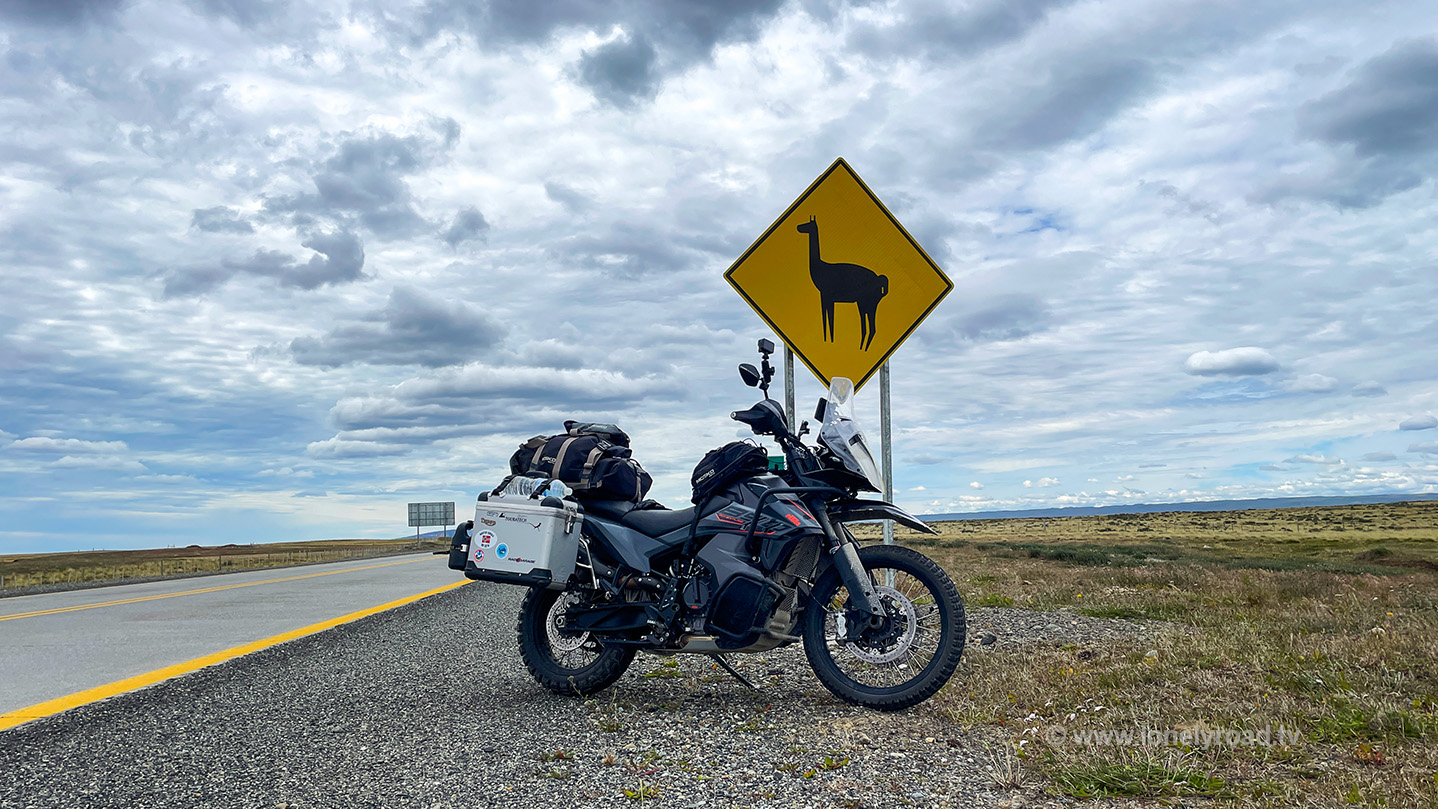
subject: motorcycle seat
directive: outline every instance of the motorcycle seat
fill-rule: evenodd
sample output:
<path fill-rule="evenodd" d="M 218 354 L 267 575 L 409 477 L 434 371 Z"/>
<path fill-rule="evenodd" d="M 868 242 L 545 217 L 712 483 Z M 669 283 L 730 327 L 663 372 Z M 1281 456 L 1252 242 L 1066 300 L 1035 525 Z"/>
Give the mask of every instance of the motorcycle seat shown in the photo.
<path fill-rule="evenodd" d="M 620 520 L 622 524 L 650 537 L 655 538 L 668 534 L 680 528 L 687 528 L 692 521 L 694 513 L 694 507 L 680 510 L 631 510 Z"/>
<path fill-rule="evenodd" d="M 632 501 L 595 499 L 583 501 L 586 513 L 617 522 L 652 538 L 658 538 L 681 528 L 686 528 L 693 521 L 695 508 L 691 507 L 679 510 L 672 510 L 661 508 L 638 508 Z M 723 507 L 728 501 L 721 498 L 713 498 L 705 510 L 705 516 Z"/>
<path fill-rule="evenodd" d="M 678 510 L 656 509 L 635 509 L 626 513 L 620 521 L 624 525 L 640 532 L 652 538 L 658 538 L 680 529 L 687 529 L 694 519 L 695 506 Z M 704 511 L 704 517 L 718 510 L 729 502 L 723 498 L 711 498 Z"/>
<path fill-rule="evenodd" d="M 632 501 L 591 498 L 582 498 L 580 502 L 585 513 L 591 515 L 617 522 L 621 522 L 626 514 L 635 509 L 637 504 Z"/>

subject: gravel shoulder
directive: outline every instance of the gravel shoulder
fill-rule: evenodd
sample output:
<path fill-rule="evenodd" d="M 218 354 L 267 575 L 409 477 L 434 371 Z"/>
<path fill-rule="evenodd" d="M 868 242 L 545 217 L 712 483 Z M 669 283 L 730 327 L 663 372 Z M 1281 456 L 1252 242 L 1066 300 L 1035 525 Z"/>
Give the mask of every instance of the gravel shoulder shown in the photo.
<path fill-rule="evenodd" d="M 700 657 L 640 657 L 616 686 L 588 701 L 553 696 L 532 682 L 517 655 L 513 626 L 521 592 L 516 588 L 475 584 L 148 688 L 0 733 L 0 756 L 7 776 L 0 780 L 0 808 L 67 806 L 108 807 L 453 807 L 534 805 L 700 807 L 1063 806 L 1075 802 L 1043 794 L 1039 786 L 1020 792 L 995 787 L 985 770 L 1003 737 L 994 728 L 963 729 L 926 704 L 893 715 L 861 710 L 836 700 L 813 678 L 799 646 L 730 659 L 763 689 L 753 692 Z M 969 612 L 970 653 L 1032 643 L 1095 642 L 1148 631 L 1140 624 L 1011 609 L 975 609 Z"/>

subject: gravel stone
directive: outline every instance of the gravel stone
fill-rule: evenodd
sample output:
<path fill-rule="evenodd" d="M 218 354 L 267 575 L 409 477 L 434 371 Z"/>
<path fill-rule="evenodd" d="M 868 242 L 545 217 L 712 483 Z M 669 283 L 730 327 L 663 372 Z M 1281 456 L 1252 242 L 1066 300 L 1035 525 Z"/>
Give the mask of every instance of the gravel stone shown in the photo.
<path fill-rule="evenodd" d="M 42 806 L 206 808 L 425 807 L 641 806 L 662 807 L 924 807 L 1071 806 L 1076 801 L 1044 792 L 1040 784 L 1019 791 L 997 788 L 988 776 L 991 752 L 1006 740 L 1000 728 L 961 728 L 928 703 L 891 715 L 853 707 L 834 698 L 811 673 L 800 646 L 728 659 L 762 689 L 751 691 L 701 656 L 639 657 L 618 684 L 588 700 L 553 696 L 532 681 L 519 658 L 513 630 L 521 589 L 478 583 L 133 692 L 0 732 L 0 809 Z M 970 610 L 971 652 L 1041 643 L 1093 643 L 1146 632 L 1141 624 L 1000 608 Z"/>
<path fill-rule="evenodd" d="M 1037 644 L 1058 645 L 1097 645 L 1121 639 L 1135 639 L 1150 636 L 1154 630 L 1152 626 L 1128 620 L 1094 618 L 1063 612 L 1039 612 L 1014 608 L 996 607 L 967 609 L 969 644 L 967 651 L 983 651 Z"/>

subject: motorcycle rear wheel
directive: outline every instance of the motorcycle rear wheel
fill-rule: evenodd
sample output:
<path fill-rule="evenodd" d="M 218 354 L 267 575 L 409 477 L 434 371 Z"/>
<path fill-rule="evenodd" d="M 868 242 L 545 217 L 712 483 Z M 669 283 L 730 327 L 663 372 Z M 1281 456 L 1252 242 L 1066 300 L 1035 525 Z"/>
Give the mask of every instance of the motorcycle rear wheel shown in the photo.
<path fill-rule="evenodd" d="M 872 580 L 887 615 L 882 627 L 858 628 L 849 619 L 857 614 L 847 606 L 849 596 L 836 568 L 832 567 L 817 580 L 804 619 L 804 649 L 819 680 L 834 694 L 849 703 L 884 711 L 902 710 L 929 698 L 947 683 L 960 661 L 966 638 L 965 610 L 957 587 L 937 563 L 915 550 L 893 545 L 873 545 L 859 549 L 859 558 Z"/>
<path fill-rule="evenodd" d="M 556 694 L 586 696 L 602 690 L 619 679 L 637 654 L 632 647 L 605 646 L 589 632 L 570 632 L 563 629 L 563 613 L 569 604 L 578 602 L 587 596 L 579 592 L 542 589 L 531 589 L 522 602 L 517 623 L 520 655 L 531 675 L 544 687 Z"/>

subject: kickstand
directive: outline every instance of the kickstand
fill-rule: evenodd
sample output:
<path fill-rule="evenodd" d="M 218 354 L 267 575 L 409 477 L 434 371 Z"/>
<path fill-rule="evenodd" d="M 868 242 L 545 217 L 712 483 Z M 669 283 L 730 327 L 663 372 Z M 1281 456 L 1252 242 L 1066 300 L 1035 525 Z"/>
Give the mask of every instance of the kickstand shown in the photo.
<path fill-rule="evenodd" d="M 722 654 L 709 654 L 710 657 L 729 674 L 754 691 L 760 691 L 760 688 L 731 666 Z"/>

